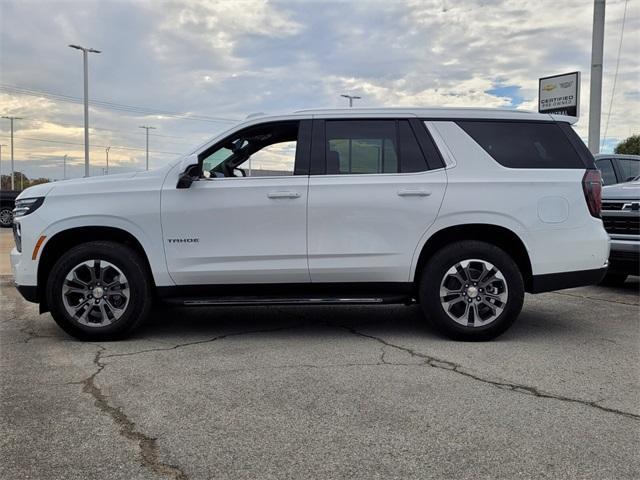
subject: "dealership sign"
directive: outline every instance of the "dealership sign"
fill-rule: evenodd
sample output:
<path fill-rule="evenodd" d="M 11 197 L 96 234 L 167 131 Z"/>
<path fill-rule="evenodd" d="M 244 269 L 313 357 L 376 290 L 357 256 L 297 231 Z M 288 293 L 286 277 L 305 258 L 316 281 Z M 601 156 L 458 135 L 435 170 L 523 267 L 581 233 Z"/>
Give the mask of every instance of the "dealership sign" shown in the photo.
<path fill-rule="evenodd" d="M 579 113 L 580 73 L 580 71 L 564 74 L 541 78 L 539 80 L 539 100 L 538 111 L 542 113 L 557 114 L 578 117 Z"/>

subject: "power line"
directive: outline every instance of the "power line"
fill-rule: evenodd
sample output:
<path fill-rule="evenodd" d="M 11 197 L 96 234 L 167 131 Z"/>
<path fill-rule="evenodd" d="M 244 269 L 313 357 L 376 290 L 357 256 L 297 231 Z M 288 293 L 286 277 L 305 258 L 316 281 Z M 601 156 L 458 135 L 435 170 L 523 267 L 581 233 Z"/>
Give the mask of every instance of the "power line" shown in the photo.
<path fill-rule="evenodd" d="M 236 123 L 240 120 L 235 119 L 183 113 L 124 104 L 120 104 L 108 101 L 94 100 L 90 100 L 90 104 L 97 107 L 145 115 L 155 115 L 168 117 L 177 119 L 216 123 Z M 54 100 L 75 103 L 83 103 L 81 98 L 51 92 L 4 84 L 0 84 L 0 90 L 6 93 L 42 97 Z"/>
<path fill-rule="evenodd" d="M 620 63 L 621 51 L 622 46 L 627 12 L 628 0 L 625 0 L 624 12 L 623 15 L 621 31 L 620 38 L 617 55 L 616 65 L 611 95 L 607 118 L 601 144 L 601 150 L 606 140 L 609 124 L 616 86 Z"/>
<path fill-rule="evenodd" d="M 39 123 L 47 123 L 52 124 L 58 126 L 66 126 L 80 129 L 82 126 L 75 124 L 65 122 L 49 120 L 40 118 L 34 118 L 30 117 L 29 120 L 33 120 Z M 135 131 L 131 131 L 120 129 L 115 129 L 100 127 L 91 126 L 89 130 L 96 130 L 129 134 L 142 135 L 144 132 Z M 150 136 L 180 139 L 184 139 L 183 136 L 170 135 L 162 134 L 151 134 L 150 132 Z"/>
<path fill-rule="evenodd" d="M 35 138 L 31 137 L 15 136 L 13 137 L 25 140 L 40 142 L 45 142 L 49 143 L 71 145 L 84 146 L 84 143 L 71 142 L 56 140 Z M 142 152 L 146 151 L 145 149 L 130 147 L 111 145 L 114 150 L 123 150 L 142 151 Z M 149 150 L 150 153 L 168 154 L 175 155 L 182 155 L 186 152 L 177 152 L 157 151 Z M 106 145 L 93 145 L 93 147 L 106 148 Z M 6 135 L 0 135 L 0 137 L 5 138 L 11 138 Z"/>

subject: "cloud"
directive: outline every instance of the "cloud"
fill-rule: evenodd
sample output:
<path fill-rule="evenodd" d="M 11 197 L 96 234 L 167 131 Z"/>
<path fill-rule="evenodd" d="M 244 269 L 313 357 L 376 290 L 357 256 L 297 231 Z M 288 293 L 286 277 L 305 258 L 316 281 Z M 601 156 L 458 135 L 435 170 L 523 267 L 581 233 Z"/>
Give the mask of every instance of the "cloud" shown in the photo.
<path fill-rule="evenodd" d="M 536 109 L 538 77 L 575 70 L 582 71 L 581 118 L 576 128 L 586 138 L 591 40 L 592 3 L 581 0 L 550 1 L 480 0 L 343 1 L 219 0 L 153 2 L 148 0 L 109 2 L 95 0 L 36 2 L 5 0 L 0 3 L 0 83 L 79 98 L 82 94 L 82 67 L 80 54 L 66 46 L 72 42 L 101 49 L 103 53 L 90 55 L 90 98 L 123 104 L 226 119 L 240 119 L 253 112 L 284 112 L 302 108 L 345 106 L 341 93 L 360 93 L 362 106 L 464 106 Z M 90 113 L 92 163 L 98 170 L 104 161 L 104 148 L 110 145 L 113 168 L 141 168 L 144 164 L 144 132 L 137 127 L 145 123 L 158 127 L 150 137 L 152 166 L 161 164 L 229 127 L 230 122 L 197 120 L 93 106 Z M 26 117 L 16 124 L 16 161 L 36 177 L 47 162 L 54 166 L 61 153 L 82 159 L 82 104 L 0 91 L 1 113 Z M 640 54 L 640 20 L 635 2 L 629 2 L 619 70 L 607 133 L 607 147 L 634 132 L 640 124 Z M 607 1 L 607 14 L 602 108 L 604 133 L 611 97 L 624 1 Z M 7 143 L 8 124 L 0 122 L 0 142 Z"/>

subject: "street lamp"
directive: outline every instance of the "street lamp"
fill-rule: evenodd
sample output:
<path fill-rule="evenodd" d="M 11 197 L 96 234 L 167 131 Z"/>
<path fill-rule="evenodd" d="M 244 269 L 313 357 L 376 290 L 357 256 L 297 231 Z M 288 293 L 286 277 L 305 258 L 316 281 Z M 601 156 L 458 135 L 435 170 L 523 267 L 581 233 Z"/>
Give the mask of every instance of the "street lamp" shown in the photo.
<path fill-rule="evenodd" d="M 84 81 L 84 137 L 85 159 L 85 177 L 89 177 L 89 120 L 88 97 L 88 53 L 102 53 L 99 51 L 91 48 L 87 48 L 77 45 L 69 45 L 69 47 L 83 51 Z"/>
<path fill-rule="evenodd" d="M 14 160 L 14 120 L 22 119 L 22 117 L 7 116 L 3 116 L 2 118 L 10 120 L 10 134 L 11 156 L 11 190 L 15 190 L 15 184 L 14 186 L 15 181 Z"/>
<path fill-rule="evenodd" d="M 344 94 L 342 94 L 341 97 L 347 98 L 349 101 L 349 107 L 351 108 L 353 105 L 353 100 L 357 99 L 361 99 L 363 97 L 350 95 Z"/>
<path fill-rule="evenodd" d="M 0 179 L 1 177 L 2 157 L 2 147 L 5 147 L 9 145 L 4 144 L 0 144 Z"/>
<path fill-rule="evenodd" d="M 149 130 L 151 129 L 155 129 L 155 127 L 151 126 L 141 126 L 138 128 L 142 128 L 146 130 L 146 170 L 149 170 Z"/>
<path fill-rule="evenodd" d="M 109 151 L 111 147 L 109 146 L 105 148 L 106 156 L 106 173 L 108 176 L 109 170 Z"/>
<path fill-rule="evenodd" d="M 63 180 L 66 180 L 66 161 L 68 156 L 66 153 L 63 158 Z"/>

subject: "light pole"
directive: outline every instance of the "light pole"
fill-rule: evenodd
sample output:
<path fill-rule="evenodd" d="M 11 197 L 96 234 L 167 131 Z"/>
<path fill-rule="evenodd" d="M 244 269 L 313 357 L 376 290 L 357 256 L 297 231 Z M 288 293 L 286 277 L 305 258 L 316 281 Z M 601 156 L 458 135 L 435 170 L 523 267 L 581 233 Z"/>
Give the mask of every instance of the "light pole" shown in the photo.
<path fill-rule="evenodd" d="M 11 154 L 11 190 L 15 190 L 15 182 L 14 159 L 14 120 L 22 119 L 22 117 L 6 116 L 1 117 L 10 120 L 10 142 L 11 150 L 10 148 Z"/>
<path fill-rule="evenodd" d="M 87 48 L 77 45 L 69 45 L 69 47 L 83 51 L 84 81 L 84 138 L 85 160 L 85 177 L 89 177 L 89 120 L 88 97 L 88 53 L 102 53 L 99 51 L 91 48 Z"/>
<path fill-rule="evenodd" d="M 601 101 L 602 89 L 603 55 L 604 32 L 605 10 L 606 0 L 594 0 L 594 9 L 592 39 L 591 74 L 590 81 L 589 119 L 588 130 L 588 147 L 592 154 L 598 154 L 600 146 Z"/>
<path fill-rule="evenodd" d="M 68 156 L 66 153 L 63 158 L 63 180 L 67 179 L 66 178 L 66 161 Z"/>
<path fill-rule="evenodd" d="M 149 170 L 149 130 L 151 129 L 155 129 L 155 127 L 151 126 L 141 126 L 138 128 L 142 128 L 146 130 L 146 170 Z"/>
<path fill-rule="evenodd" d="M 344 94 L 342 94 L 341 97 L 347 98 L 349 101 L 349 107 L 351 108 L 353 105 L 353 100 L 357 99 L 361 99 L 363 97 L 350 95 Z"/>
<path fill-rule="evenodd" d="M 3 145 L 5 147 L 8 145 L 4 144 L 0 144 L 0 178 L 1 180 L 2 163 L 2 149 Z"/>
<path fill-rule="evenodd" d="M 105 148 L 106 156 L 106 173 L 108 176 L 109 170 L 109 151 L 111 147 L 109 146 Z"/>

